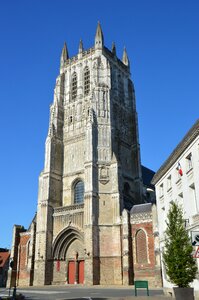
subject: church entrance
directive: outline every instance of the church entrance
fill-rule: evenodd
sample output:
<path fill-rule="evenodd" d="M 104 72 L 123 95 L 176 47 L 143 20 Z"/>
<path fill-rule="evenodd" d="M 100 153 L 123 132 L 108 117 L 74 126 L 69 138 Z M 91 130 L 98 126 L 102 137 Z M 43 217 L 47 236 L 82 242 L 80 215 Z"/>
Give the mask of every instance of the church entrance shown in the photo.
<path fill-rule="evenodd" d="M 75 282 L 75 261 L 70 261 L 68 265 L 68 283 L 70 284 L 74 284 Z"/>
<path fill-rule="evenodd" d="M 78 282 L 79 284 L 83 284 L 84 282 L 84 261 L 82 260 L 83 261 L 79 261 L 78 264 Z"/>
<path fill-rule="evenodd" d="M 68 264 L 68 284 L 83 284 L 84 282 L 84 260 L 77 261 L 73 260 L 75 261 L 69 261 Z"/>
<path fill-rule="evenodd" d="M 83 234 L 75 228 L 70 226 L 59 233 L 54 242 L 53 249 L 53 255 L 55 259 L 60 261 L 64 263 L 65 262 L 64 272 L 58 276 L 56 271 L 55 273 L 56 275 L 55 277 L 57 282 L 60 280 L 65 282 L 69 284 L 84 284 L 84 259 L 85 253 L 83 241 Z"/>

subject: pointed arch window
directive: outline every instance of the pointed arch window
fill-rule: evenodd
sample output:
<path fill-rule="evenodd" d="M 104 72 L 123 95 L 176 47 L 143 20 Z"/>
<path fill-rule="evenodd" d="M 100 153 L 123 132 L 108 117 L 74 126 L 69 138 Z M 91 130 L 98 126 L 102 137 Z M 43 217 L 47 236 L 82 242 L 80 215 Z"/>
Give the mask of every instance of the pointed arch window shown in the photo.
<path fill-rule="evenodd" d="M 74 187 L 74 202 L 75 204 L 79 204 L 84 202 L 84 182 L 82 180 L 78 180 L 80 181 L 77 181 Z"/>
<path fill-rule="evenodd" d="M 141 229 L 137 231 L 135 239 L 136 245 L 136 253 L 137 263 L 142 263 L 140 264 L 146 263 L 148 262 L 148 258 L 147 251 L 148 250 L 147 246 L 147 242 L 146 235 L 144 231 L 144 230 Z"/>
<path fill-rule="evenodd" d="M 84 72 L 84 95 L 88 95 L 90 91 L 90 71 L 88 67 L 85 67 Z"/>
<path fill-rule="evenodd" d="M 75 100 L 77 96 L 77 74 L 75 73 L 73 73 L 72 78 L 71 90 L 72 100 Z"/>

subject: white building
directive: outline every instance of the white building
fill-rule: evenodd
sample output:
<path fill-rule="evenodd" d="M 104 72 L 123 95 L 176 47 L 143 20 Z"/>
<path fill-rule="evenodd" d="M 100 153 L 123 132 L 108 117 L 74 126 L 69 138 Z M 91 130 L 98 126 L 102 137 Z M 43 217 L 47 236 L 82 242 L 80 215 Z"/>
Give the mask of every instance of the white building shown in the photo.
<path fill-rule="evenodd" d="M 152 181 L 156 189 L 156 194 L 160 243 L 160 250 L 162 253 L 164 246 L 164 234 L 166 227 L 166 221 L 169 208 L 171 201 L 175 201 L 182 206 L 184 215 L 185 225 L 193 239 L 194 236 L 197 231 L 199 232 L 199 119 L 197 121 L 174 150 L 165 162 L 156 173 Z M 172 284 L 168 280 L 166 275 L 164 266 L 162 261 L 163 284 L 164 288 L 171 288 Z M 193 283 L 194 289 L 199 291 L 199 279 L 196 279 Z M 196 251 L 199 244 L 197 242 L 194 250 Z"/>

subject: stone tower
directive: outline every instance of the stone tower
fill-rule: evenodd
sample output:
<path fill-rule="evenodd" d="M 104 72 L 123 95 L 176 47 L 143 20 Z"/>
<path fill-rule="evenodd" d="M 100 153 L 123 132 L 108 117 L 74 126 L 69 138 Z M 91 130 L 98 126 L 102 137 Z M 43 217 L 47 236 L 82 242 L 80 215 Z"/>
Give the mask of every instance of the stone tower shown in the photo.
<path fill-rule="evenodd" d="M 128 215 L 126 210 L 130 210 L 133 205 L 142 203 L 142 186 L 138 129 L 134 87 L 130 77 L 130 65 L 126 50 L 124 49 L 122 61 L 116 57 L 116 48 L 114 44 L 111 51 L 104 46 L 104 40 L 101 27 L 98 22 L 95 38 L 94 47 L 84 51 L 82 40 L 79 44 L 79 50 L 77 56 L 70 58 L 65 43 L 62 51 L 60 65 L 60 73 L 57 78 L 54 93 L 54 99 L 50 109 L 50 115 L 49 128 L 45 146 L 45 161 L 44 168 L 39 177 L 39 187 L 35 254 L 34 285 L 40 285 L 54 283 L 119 284 L 129 284 L 128 271 L 130 262 L 127 258 L 128 246 Z"/>

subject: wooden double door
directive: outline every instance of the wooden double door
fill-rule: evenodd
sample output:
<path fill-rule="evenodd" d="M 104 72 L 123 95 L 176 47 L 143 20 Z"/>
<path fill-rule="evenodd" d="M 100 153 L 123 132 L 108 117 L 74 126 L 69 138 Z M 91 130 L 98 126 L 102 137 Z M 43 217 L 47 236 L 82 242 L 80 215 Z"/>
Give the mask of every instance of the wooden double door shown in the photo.
<path fill-rule="evenodd" d="M 76 284 L 74 283 L 83 284 L 84 282 L 84 260 L 79 260 L 81 261 L 69 261 L 68 266 L 68 283 L 71 284 Z"/>

